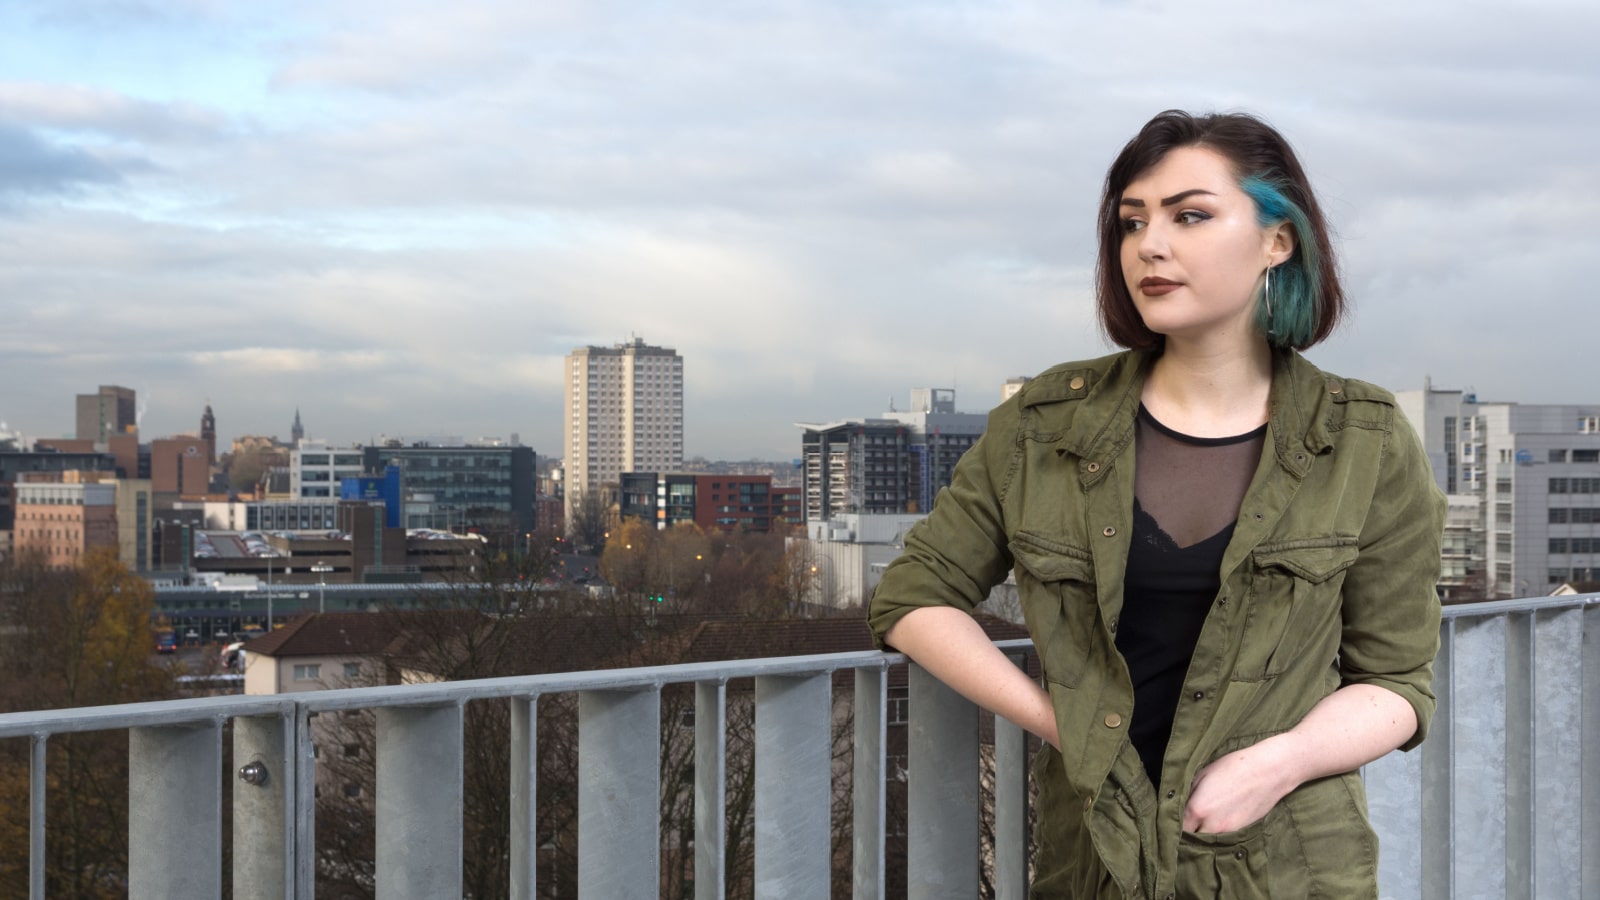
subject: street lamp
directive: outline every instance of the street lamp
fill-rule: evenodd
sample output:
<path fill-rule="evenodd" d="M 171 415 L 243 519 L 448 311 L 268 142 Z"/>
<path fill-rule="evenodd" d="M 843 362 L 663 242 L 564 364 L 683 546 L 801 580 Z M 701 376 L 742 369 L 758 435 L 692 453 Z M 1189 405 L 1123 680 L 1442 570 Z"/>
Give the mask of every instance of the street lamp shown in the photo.
<path fill-rule="evenodd" d="M 325 577 L 326 573 L 334 571 L 333 567 L 322 562 L 319 562 L 310 567 L 310 571 L 319 574 L 319 614 L 325 613 L 325 590 L 326 584 Z"/>

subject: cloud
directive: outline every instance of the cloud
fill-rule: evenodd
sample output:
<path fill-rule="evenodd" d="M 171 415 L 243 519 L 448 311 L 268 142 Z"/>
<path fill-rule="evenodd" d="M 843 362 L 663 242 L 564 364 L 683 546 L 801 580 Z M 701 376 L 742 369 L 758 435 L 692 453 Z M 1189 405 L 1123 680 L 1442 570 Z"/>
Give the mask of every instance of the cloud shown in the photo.
<path fill-rule="evenodd" d="M 956 387 L 962 409 L 989 407 L 1005 378 L 1107 350 L 1092 314 L 1093 218 L 1105 165 L 1139 125 L 1163 107 L 1256 110 L 1281 127 L 1298 146 L 1338 228 L 1355 316 L 1349 329 L 1312 356 L 1332 369 L 1399 389 L 1469 378 L 1484 392 L 1534 402 L 1587 390 L 1585 329 L 1582 285 L 1600 244 L 1584 227 L 1600 213 L 1600 182 L 1590 158 L 1600 127 L 1583 114 L 1600 83 L 1588 41 L 1600 12 L 1579 2 L 1379 3 L 1260 10 L 1245 3 L 828 3 L 642 5 L 603 0 L 530 4 L 288 0 L 246 6 L 196 1 L 184 4 L 89 3 L 0 20 L 0 134 L 0 292 L 17 310 L 0 337 L 0 363 L 31 372 L 4 412 L 10 423 L 42 433 L 70 427 L 70 395 L 103 382 L 129 383 L 156 396 L 146 429 L 189 430 L 208 396 L 227 431 L 286 430 L 296 404 L 313 432 L 339 441 L 406 432 L 521 435 L 543 453 L 559 448 L 561 357 L 575 346 L 642 338 L 685 355 L 690 453 L 793 456 L 794 422 L 872 415 L 914 386 Z"/>
<path fill-rule="evenodd" d="M 0 211 L 8 201 L 28 197 L 76 193 L 86 186 L 117 183 L 122 178 L 113 167 L 93 154 L 79 148 L 46 142 L 28 131 L 0 123 Z"/>

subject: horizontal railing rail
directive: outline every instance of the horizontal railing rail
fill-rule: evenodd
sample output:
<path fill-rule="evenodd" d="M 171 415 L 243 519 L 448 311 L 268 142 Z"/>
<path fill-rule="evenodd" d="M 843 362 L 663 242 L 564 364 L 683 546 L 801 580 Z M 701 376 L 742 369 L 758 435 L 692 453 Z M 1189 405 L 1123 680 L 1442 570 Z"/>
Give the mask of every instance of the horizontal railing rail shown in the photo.
<path fill-rule="evenodd" d="M 835 679 L 853 675 L 851 884 L 858 899 L 884 896 L 889 668 L 905 660 L 893 653 L 863 652 L 250 696 L 219 697 L 0 715 L 0 738 L 31 739 L 30 896 L 44 897 L 46 743 L 56 735 L 116 729 L 129 731 L 129 894 L 136 898 L 216 897 L 222 893 L 223 727 L 231 721 L 238 778 L 231 806 L 233 891 L 237 898 L 307 898 L 315 886 L 316 715 L 368 709 L 376 714 L 376 894 L 386 898 L 461 896 L 463 705 L 500 699 L 511 705 L 511 897 L 534 897 L 537 700 L 546 695 L 576 695 L 578 712 L 578 886 L 584 897 L 656 896 L 661 873 L 660 758 L 662 690 L 671 684 L 694 686 L 694 887 L 699 899 L 725 896 L 728 682 L 754 680 L 754 894 L 759 897 L 827 897 L 832 873 L 831 817 Z M 1600 898 L 1600 594 L 1445 607 L 1435 679 L 1438 707 L 1430 738 L 1414 753 L 1388 755 L 1365 769 L 1373 825 L 1380 838 L 1382 896 L 1409 899 L 1471 896 Z M 1024 897 L 1027 889 L 1027 739 L 1011 723 L 996 721 L 993 742 L 993 827 L 990 848 L 980 854 L 980 719 L 978 710 L 916 666 L 910 668 L 907 731 L 907 884 L 909 897 L 976 896 L 985 876 L 997 897 Z M 1019 664 L 1032 649 L 1027 640 L 999 644 Z"/>

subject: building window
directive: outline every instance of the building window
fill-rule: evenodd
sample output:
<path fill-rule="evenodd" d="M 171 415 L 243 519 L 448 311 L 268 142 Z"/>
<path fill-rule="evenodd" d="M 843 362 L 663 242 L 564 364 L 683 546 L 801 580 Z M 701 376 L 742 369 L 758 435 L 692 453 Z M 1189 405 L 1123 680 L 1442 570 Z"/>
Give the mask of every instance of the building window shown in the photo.
<path fill-rule="evenodd" d="M 361 663 L 345 663 L 343 667 L 344 678 L 350 679 L 359 677 L 361 670 Z"/>
<path fill-rule="evenodd" d="M 345 797 L 350 798 L 359 798 L 361 795 L 361 786 L 357 783 L 352 782 L 344 785 L 343 792 Z"/>
<path fill-rule="evenodd" d="M 1548 509 L 1548 520 L 1549 524 L 1567 524 L 1569 519 L 1569 509 L 1558 507 L 1552 507 Z"/>
<path fill-rule="evenodd" d="M 293 667 L 293 679 L 297 681 L 310 681 L 320 679 L 320 664 L 298 664 Z"/>
<path fill-rule="evenodd" d="M 1563 449 L 1552 449 L 1548 451 L 1548 462 L 1553 463 L 1563 463 L 1567 462 L 1567 450 Z"/>
<path fill-rule="evenodd" d="M 1510 494 L 1512 491 L 1512 481 L 1508 478 L 1501 478 L 1496 480 L 1495 490 L 1497 494 Z"/>
<path fill-rule="evenodd" d="M 1600 462 L 1600 449 L 1576 449 L 1572 451 L 1571 460 L 1574 463 L 1595 463 Z"/>
<path fill-rule="evenodd" d="M 1552 494 L 1564 494 L 1568 492 L 1568 479 L 1564 478 L 1549 478 L 1548 492 Z"/>
<path fill-rule="evenodd" d="M 1552 554 L 1564 554 L 1568 552 L 1568 540 L 1565 538 L 1549 538 L 1548 552 Z"/>

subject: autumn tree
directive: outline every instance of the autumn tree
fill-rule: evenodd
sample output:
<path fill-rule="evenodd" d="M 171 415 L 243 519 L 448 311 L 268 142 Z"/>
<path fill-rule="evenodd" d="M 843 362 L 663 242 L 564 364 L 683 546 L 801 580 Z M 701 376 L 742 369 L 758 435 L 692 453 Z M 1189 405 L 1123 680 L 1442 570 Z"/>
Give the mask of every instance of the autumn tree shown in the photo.
<path fill-rule="evenodd" d="M 153 658 L 154 637 L 151 622 L 155 596 L 148 583 L 123 567 L 111 550 L 91 551 L 75 569 L 52 570 L 30 554 L 0 563 L 0 712 L 105 705 L 163 699 L 171 695 L 171 673 Z M 124 732 L 60 734 L 47 742 L 48 792 L 46 818 L 51 825 L 46 860 L 47 891 L 51 896 L 94 897 L 119 895 L 127 870 L 127 737 Z M 0 806 L 11 814 L 0 820 L 0 896 L 22 896 L 27 894 L 29 747 L 26 741 L 7 741 L 0 748 Z"/>

